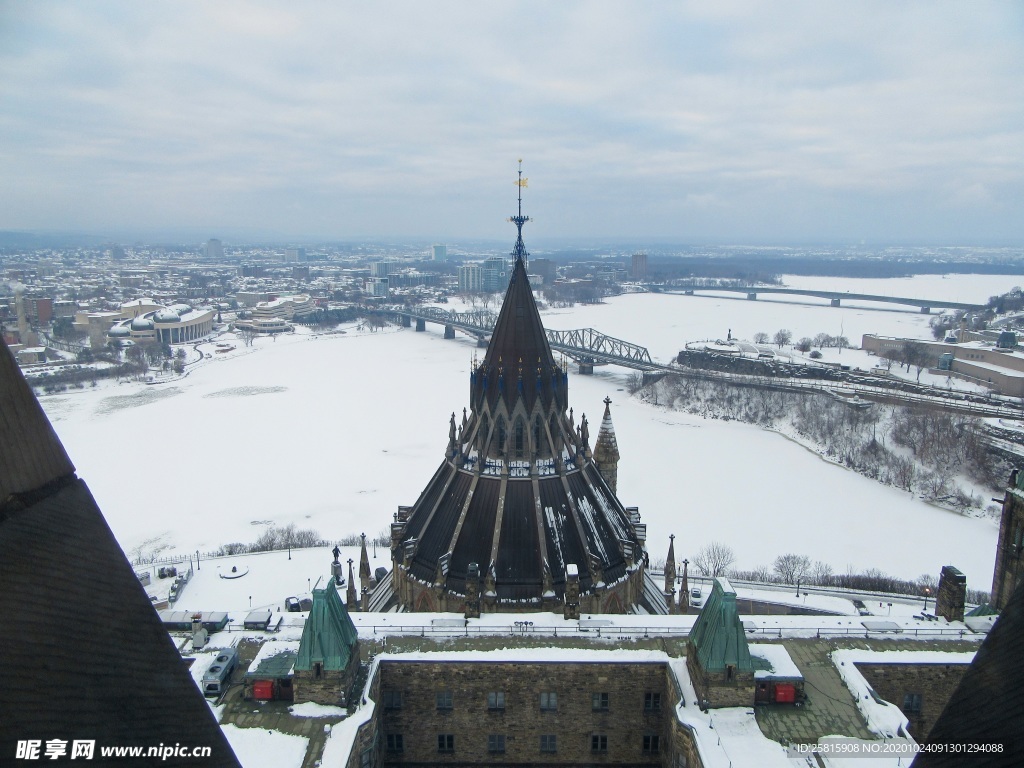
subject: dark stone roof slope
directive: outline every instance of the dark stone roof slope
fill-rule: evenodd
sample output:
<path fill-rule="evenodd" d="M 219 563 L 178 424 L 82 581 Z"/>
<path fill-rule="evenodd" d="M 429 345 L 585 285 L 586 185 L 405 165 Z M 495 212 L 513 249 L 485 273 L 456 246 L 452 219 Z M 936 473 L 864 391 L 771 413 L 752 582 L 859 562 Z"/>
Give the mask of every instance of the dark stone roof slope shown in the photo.
<path fill-rule="evenodd" d="M 925 741 L 929 745 L 955 745 L 955 750 L 920 754 L 912 764 L 914 768 L 944 768 L 948 766 L 1024 766 L 1024 627 L 1024 582 L 1018 585 L 1005 609 L 1000 615 Z M 979 751 L 969 754 L 959 751 L 966 744 L 983 745 L 999 745 L 1000 751 Z"/>
<path fill-rule="evenodd" d="M 0 482 L 5 496 L 0 501 L 0 653 L 4 678 L 0 692 L 0 763 L 12 760 L 19 740 L 76 740 L 94 740 L 98 763 L 100 746 L 209 745 L 213 757 L 204 760 L 169 758 L 160 765 L 238 766 L 237 760 L 84 482 L 73 475 L 73 467 L 4 344 L 0 341 Z M 117 764 L 144 765 L 154 761 L 123 759 Z"/>

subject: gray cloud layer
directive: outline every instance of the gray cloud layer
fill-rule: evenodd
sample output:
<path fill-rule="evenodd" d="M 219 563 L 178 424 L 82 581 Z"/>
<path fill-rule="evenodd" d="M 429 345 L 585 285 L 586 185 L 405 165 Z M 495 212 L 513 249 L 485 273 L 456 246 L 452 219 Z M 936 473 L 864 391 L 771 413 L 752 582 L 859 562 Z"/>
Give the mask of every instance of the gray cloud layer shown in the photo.
<path fill-rule="evenodd" d="M 247 230 L 296 238 L 410 235 L 442 239 L 503 236 L 499 218 L 513 213 L 515 160 L 524 157 L 535 236 L 671 238 L 679 241 L 853 239 L 935 242 L 1022 242 L 1024 227 L 1024 11 L 1012 3 L 668 3 L 586 2 L 549 3 L 351 2 L 243 3 L 215 2 L 0 3 L 0 228 L 94 231 Z"/>

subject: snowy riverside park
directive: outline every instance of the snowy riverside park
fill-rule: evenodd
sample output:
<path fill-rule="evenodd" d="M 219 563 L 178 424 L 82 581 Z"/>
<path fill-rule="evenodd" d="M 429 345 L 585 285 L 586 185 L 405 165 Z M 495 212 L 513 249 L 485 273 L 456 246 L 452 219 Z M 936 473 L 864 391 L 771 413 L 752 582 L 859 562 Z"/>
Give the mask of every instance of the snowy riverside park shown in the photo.
<path fill-rule="evenodd" d="M 103 381 L 95 388 L 39 397 L 43 407 L 129 558 L 209 553 L 230 542 L 253 543 L 269 526 L 313 529 L 330 542 L 363 532 L 374 538 L 387 529 L 399 505 L 412 505 L 443 456 L 450 415 L 468 406 L 470 365 L 480 351 L 471 337 L 444 340 L 441 326 L 428 324 L 426 332 L 392 326 L 374 332 L 349 323 L 329 332 L 298 328 L 295 334 L 258 338 L 248 348 L 229 333 L 191 349 L 186 374 L 161 383 Z M 969 588 L 987 590 L 991 584 L 998 518 L 980 511 L 964 516 L 841 467 L 785 434 L 730 420 L 701 418 L 629 392 L 632 371 L 615 366 L 597 367 L 593 376 L 580 375 L 570 365 L 569 400 L 578 421 L 585 413 L 595 433 L 608 396 L 620 451 L 618 496 L 642 514 L 652 563 L 663 559 L 673 533 L 677 558 L 691 558 L 710 542 L 724 542 L 734 550 L 738 570 L 771 564 L 778 555 L 795 552 L 829 564 L 836 573 L 874 569 L 909 580 L 953 564 L 967 576 Z M 788 328 L 796 339 L 821 333 L 846 336 L 856 348 L 863 333 L 927 339 L 931 316 L 906 306 L 847 302 L 832 308 L 826 300 L 779 296 L 749 301 L 741 294 L 697 295 L 636 293 L 611 297 L 598 304 L 541 310 L 547 329 L 591 328 L 646 347 L 655 361 L 668 364 L 688 341 L 752 337 Z M 782 278 L 789 287 L 981 303 L 1018 285 L 1020 277 L 992 275 L 930 275 L 899 279 Z M 272 585 L 282 596 L 309 592 L 309 580 L 328 573 L 329 560 L 322 555 L 301 569 L 278 571 Z M 823 349 L 825 360 L 868 370 L 876 359 L 857 349 Z M 247 605 L 194 604 L 202 596 L 193 592 L 187 602 L 193 610 L 243 610 Z M 390 566 L 387 546 L 371 551 L 373 566 Z M 214 355 L 215 345 L 228 340 L 234 350 Z M 946 380 L 926 373 L 921 381 L 946 386 Z M 229 567 L 227 558 L 200 567 Z M 973 487 L 987 502 L 993 490 Z"/>

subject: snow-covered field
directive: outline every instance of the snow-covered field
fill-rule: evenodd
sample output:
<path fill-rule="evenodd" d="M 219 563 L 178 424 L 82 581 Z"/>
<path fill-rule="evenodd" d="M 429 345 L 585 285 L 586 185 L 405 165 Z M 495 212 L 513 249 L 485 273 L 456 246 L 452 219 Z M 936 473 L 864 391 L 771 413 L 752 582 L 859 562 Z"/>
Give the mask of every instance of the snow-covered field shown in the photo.
<path fill-rule="evenodd" d="M 126 552 L 155 537 L 172 552 L 207 551 L 227 542 L 255 540 L 269 523 L 315 529 L 330 540 L 361 531 L 374 535 L 387 527 L 398 505 L 412 505 L 443 457 L 450 414 L 468 405 L 468 373 L 476 345 L 467 337 L 445 342 L 437 325 L 422 334 L 409 329 L 258 339 L 253 347 L 207 361 L 179 381 L 151 386 L 109 383 L 89 390 L 40 398 L 46 411 Z M 708 421 L 640 403 L 624 391 L 630 370 L 608 367 L 591 377 L 570 376 L 570 401 L 578 418 L 585 412 L 597 429 L 604 397 L 610 394 L 620 450 L 619 491 L 624 504 L 638 506 L 647 525 L 652 558 L 661 559 L 674 532 L 677 557 L 691 557 L 708 541 L 727 541 L 737 553 L 737 568 L 751 568 L 791 551 L 829 562 L 835 570 L 876 568 L 910 578 L 953 564 L 966 573 L 972 589 L 990 586 L 996 530 L 994 522 L 958 516 L 832 465 L 786 438 L 748 425 Z M 909 310 L 825 306 L 808 302 L 627 294 L 600 305 L 545 311 L 548 328 L 588 327 L 649 347 L 653 358 L 668 362 L 686 341 L 790 328 L 795 336 L 843 332 L 856 345 L 864 332 L 929 337 L 928 316 Z M 1017 276 L 957 276 L 899 285 L 888 293 L 935 297 L 946 282 L 960 301 L 982 301 L 1021 282 Z M 822 278 L 815 287 L 860 291 L 856 281 Z"/>

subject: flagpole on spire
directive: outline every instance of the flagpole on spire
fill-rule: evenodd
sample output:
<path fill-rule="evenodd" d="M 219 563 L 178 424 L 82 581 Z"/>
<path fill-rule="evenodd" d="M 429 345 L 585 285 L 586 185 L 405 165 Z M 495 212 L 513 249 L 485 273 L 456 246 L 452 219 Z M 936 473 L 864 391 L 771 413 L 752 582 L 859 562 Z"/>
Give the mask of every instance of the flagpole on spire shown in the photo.
<path fill-rule="evenodd" d="M 527 266 L 529 254 L 526 252 L 524 243 L 522 237 L 522 225 L 532 219 L 522 214 L 522 188 L 528 187 L 528 179 L 523 177 L 522 172 L 522 159 L 519 159 L 518 179 L 515 183 L 518 188 L 518 212 L 516 216 L 512 217 L 508 220 L 517 225 L 517 240 L 512 255 L 514 259 L 514 263 L 519 260 L 524 261 L 524 267 Z"/>

